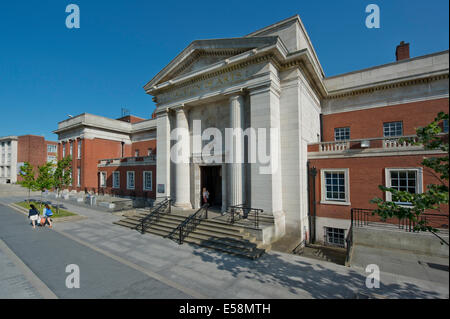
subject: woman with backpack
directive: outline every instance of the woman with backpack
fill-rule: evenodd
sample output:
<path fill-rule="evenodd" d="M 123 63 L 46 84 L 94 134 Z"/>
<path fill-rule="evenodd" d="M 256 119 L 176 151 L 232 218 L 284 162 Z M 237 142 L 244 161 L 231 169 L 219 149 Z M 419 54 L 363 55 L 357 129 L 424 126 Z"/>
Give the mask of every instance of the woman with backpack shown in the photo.
<path fill-rule="evenodd" d="M 30 207 L 28 218 L 31 220 L 33 228 L 35 229 L 36 227 L 36 223 L 39 219 L 39 212 L 33 204 L 31 204 Z"/>
<path fill-rule="evenodd" d="M 45 220 L 44 227 L 47 223 L 49 226 L 49 228 L 52 228 L 52 222 L 51 218 L 50 218 L 53 214 L 48 204 L 45 204 L 45 207 L 43 213 Z"/>

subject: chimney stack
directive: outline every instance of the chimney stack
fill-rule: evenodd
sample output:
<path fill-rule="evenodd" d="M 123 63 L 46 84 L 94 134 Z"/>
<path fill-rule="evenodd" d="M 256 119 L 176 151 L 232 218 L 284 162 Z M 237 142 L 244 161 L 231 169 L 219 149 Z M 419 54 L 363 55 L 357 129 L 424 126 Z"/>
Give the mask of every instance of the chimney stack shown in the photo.
<path fill-rule="evenodd" d="M 404 43 L 406 42 L 402 41 L 401 42 L 396 48 L 396 61 L 400 61 L 403 60 L 408 59 L 410 58 L 410 54 L 409 43 Z"/>

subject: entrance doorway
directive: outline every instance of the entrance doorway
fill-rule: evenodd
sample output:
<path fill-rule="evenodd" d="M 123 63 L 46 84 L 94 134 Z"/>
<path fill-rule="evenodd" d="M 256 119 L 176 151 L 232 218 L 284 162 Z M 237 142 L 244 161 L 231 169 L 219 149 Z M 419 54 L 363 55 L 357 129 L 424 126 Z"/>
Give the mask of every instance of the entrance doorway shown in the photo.
<path fill-rule="evenodd" d="M 222 205 L 222 175 L 221 166 L 200 166 L 201 183 L 200 194 L 200 203 L 203 204 L 203 197 L 202 199 L 203 188 L 206 188 L 210 194 L 209 197 L 209 202 L 212 207 L 221 209 Z"/>

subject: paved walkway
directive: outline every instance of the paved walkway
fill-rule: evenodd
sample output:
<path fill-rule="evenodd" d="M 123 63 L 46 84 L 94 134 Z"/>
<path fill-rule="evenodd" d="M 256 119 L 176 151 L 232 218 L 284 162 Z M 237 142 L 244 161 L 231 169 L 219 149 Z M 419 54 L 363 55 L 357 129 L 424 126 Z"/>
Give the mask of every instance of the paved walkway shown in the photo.
<path fill-rule="evenodd" d="M 105 298 L 111 297 L 150 298 L 196 298 L 206 297 L 211 298 L 353 298 L 360 294 L 377 296 L 383 298 L 449 298 L 448 271 L 446 281 L 440 283 L 397 275 L 381 271 L 381 286 L 378 290 L 365 288 L 366 275 L 363 269 L 351 268 L 294 255 L 271 252 L 256 261 L 249 260 L 192 245 L 179 245 L 167 239 L 149 234 L 142 235 L 136 232 L 111 223 L 122 218 L 113 214 L 85 209 L 66 203 L 67 208 L 89 218 L 77 222 L 59 223 L 55 225 L 55 231 L 46 229 L 33 232 L 23 215 L 6 208 L 0 209 L 0 214 L 7 214 L 14 223 L 7 228 L 0 226 L 0 236 L 26 262 L 57 296 L 63 298 L 94 296 Z M 64 284 L 66 274 L 60 269 L 69 263 L 79 263 L 81 272 L 83 293 L 68 291 Z M 51 255 L 45 258 L 33 253 L 35 250 L 28 248 L 35 241 L 40 243 L 51 242 Z M 4 202 L 18 201 L 18 198 L 3 198 Z M 19 234 L 11 229 L 20 229 Z"/>

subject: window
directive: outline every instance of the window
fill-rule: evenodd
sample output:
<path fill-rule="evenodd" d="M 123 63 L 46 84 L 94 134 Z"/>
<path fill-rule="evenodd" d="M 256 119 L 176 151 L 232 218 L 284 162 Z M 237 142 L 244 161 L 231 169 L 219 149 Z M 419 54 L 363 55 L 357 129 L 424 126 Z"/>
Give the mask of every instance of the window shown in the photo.
<path fill-rule="evenodd" d="M 345 127 L 343 128 L 335 128 L 335 141 L 340 141 L 349 140 L 350 138 L 350 127 Z"/>
<path fill-rule="evenodd" d="M 70 145 L 69 155 L 72 156 L 73 154 L 73 143 L 71 140 Z"/>
<path fill-rule="evenodd" d="M 402 122 L 391 122 L 387 123 L 384 123 L 383 125 L 383 129 L 384 137 L 391 137 L 402 136 L 403 134 L 403 129 Z"/>
<path fill-rule="evenodd" d="M 77 168 L 77 186 L 80 187 L 81 185 L 81 168 Z"/>
<path fill-rule="evenodd" d="M 62 143 L 62 157 L 65 158 L 66 156 L 66 143 Z"/>
<path fill-rule="evenodd" d="M 56 163 L 57 161 L 57 160 L 56 156 L 50 155 L 48 155 L 47 158 L 47 162 Z"/>
<path fill-rule="evenodd" d="M 56 145 L 48 144 L 47 147 L 47 153 L 57 153 L 57 147 Z"/>
<path fill-rule="evenodd" d="M 446 120 L 443 120 L 443 127 L 442 132 L 445 133 L 449 133 L 449 123 L 448 119 L 444 119 Z"/>
<path fill-rule="evenodd" d="M 100 187 L 106 187 L 106 172 L 100 172 Z"/>
<path fill-rule="evenodd" d="M 345 247 L 345 230 L 343 229 L 333 228 L 329 227 L 325 227 L 326 244 L 327 243 L 335 246 L 344 247 Z"/>
<path fill-rule="evenodd" d="M 148 156 L 151 156 L 153 152 L 153 150 L 154 149 L 150 148 L 148 150 Z"/>
<path fill-rule="evenodd" d="M 78 140 L 77 147 L 77 158 L 80 159 L 81 159 L 81 152 L 82 140 Z"/>
<path fill-rule="evenodd" d="M 128 171 L 127 174 L 127 189 L 135 189 L 135 172 L 133 171 Z"/>
<path fill-rule="evenodd" d="M 113 172 L 113 188 L 120 188 L 120 172 Z"/>
<path fill-rule="evenodd" d="M 422 168 L 386 168 L 385 172 L 386 182 L 386 187 L 392 188 L 400 191 L 404 191 L 408 192 L 412 194 L 418 194 L 423 192 L 422 179 Z M 386 201 L 392 201 L 392 195 L 390 192 L 386 192 Z M 411 205 L 411 203 L 397 202 L 398 204 Z"/>
<path fill-rule="evenodd" d="M 139 157 L 139 150 L 135 150 L 135 157 Z"/>
<path fill-rule="evenodd" d="M 346 205 L 350 205 L 349 198 L 349 178 L 348 169 L 321 169 L 321 203 L 326 204 Z"/>
<path fill-rule="evenodd" d="M 146 191 L 152 191 L 152 172 L 150 171 L 144 171 L 143 176 L 143 189 Z"/>

